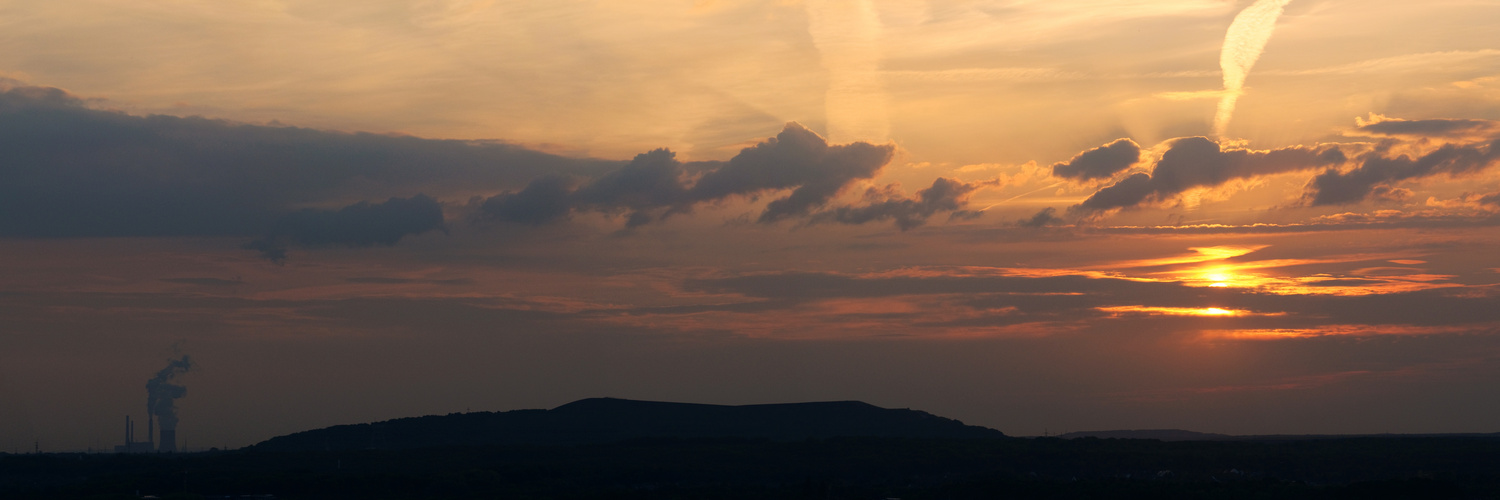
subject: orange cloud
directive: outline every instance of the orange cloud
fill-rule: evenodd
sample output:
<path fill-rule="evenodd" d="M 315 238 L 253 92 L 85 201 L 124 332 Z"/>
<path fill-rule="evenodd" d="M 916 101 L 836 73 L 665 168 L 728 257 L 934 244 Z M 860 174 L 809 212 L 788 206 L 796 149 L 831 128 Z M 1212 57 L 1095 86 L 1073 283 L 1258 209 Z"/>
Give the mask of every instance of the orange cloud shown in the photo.
<path fill-rule="evenodd" d="M 1164 307 L 1130 306 L 1116 306 L 1112 307 L 1100 307 L 1096 309 L 1118 316 L 1133 314 L 1156 315 L 1189 316 L 1220 317 L 1252 316 L 1273 316 L 1281 315 L 1285 313 L 1256 313 L 1251 311 L 1239 309 L 1230 309 L 1214 307 L 1204 308 Z"/>

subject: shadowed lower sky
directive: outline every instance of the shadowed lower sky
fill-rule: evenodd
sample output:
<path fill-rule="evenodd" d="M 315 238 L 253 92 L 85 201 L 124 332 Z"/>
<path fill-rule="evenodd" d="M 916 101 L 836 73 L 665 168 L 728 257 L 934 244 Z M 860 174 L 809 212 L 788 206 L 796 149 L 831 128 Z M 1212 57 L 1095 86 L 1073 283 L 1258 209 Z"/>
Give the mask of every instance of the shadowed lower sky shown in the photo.
<path fill-rule="evenodd" d="M 434 413 L 549 407 L 592 396 L 734 404 L 857 399 L 881 406 L 916 408 L 1021 435 L 1115 428 L 1177 428 L 1226 433 L 1496 432 L 1500 409 L 1500 97 L 1499 5 L 1468 1 L 1162 1 L 814 0 L 519 3 L 475 0 L 319 2 L 0 2 L 0 341 L 0 449 L 80 449 L 121 444 L 120 416 L 144 414 L 145 382 L 171 359 L 190 354 L 176 432 L 187 447 L 238 446 L 306 428 Z"/>

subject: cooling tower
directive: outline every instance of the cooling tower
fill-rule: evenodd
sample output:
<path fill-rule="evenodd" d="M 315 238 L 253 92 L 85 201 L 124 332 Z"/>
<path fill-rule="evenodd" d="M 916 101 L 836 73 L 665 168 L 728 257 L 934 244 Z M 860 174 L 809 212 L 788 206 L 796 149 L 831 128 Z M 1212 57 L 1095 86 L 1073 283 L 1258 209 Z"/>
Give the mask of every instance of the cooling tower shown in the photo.
<path fill-rule="evenodd" d="M 158 452 L 171 453 L 177 451 L 175 433 L 175 429 L 161 429 L 159 437 L 160 443 L 157 450 Z"/>

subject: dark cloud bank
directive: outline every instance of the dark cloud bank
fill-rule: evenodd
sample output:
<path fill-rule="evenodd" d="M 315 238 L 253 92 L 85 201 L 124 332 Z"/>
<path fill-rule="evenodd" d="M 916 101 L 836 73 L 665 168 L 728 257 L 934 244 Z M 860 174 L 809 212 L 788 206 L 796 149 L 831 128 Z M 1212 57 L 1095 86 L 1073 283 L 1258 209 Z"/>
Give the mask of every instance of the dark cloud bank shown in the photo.
<path fill-rule="evenodd" d="M 587 175 L 614 168 L 619 162 L 566 158 L 495 142 L 434 140 L 375 134 L 330 132 L 291 127 L 250 125 L 196 117 L 140 116 L 91 108 L 85 101 L 56 88 L 13 86 L 0 89 L 0 236 L 47 237 L 261 236 L 247 246 L 278 262 L 285 257 L 288 243 L 309 246 L 368 246 L 393 244 L 405 236 L 443 228 L 443 211 L 438 201 L 421 193 L 428 190 L 501 189 L 518 186 L 539 175 L 560 172 Z M 388 198 L 385 202 L 350 201 Z"/>
<path fill-rule="evenodd" d="M 1383 155 L 1381 150 L 1363 155 L 1357 159 L 1357 167 L 1346 171 L 1328 170 L 1316 176 L 1309 185 L 1306 201 L 1311 205 L 1342 205 L 1355 203 L 1400 189 L 1393 184 L 1402 181 L 1444 175 L 1456 177 L 1476 173 L 1500 162 L 1500 139 L 1488 143 L 1468 145 L 1446 144 L 1435 150 L 1415 158 L 1405 155 L 1390 157 Z"/>
<path fill-rule="evenodd" d="M 40 87 L 0 87 L 0 236 L 65 237 L 257 235 L 307 219 L 306 213 L 281 220 L 302 206 L 342 206 L 361 199 L 409 198 L 425 191 L 442 191 L 458 188 L 497 190 L 519 185 L 541 174 L 562 172 L 585 175 L 610 169 L 619 162 L 571 159 L 492 142 L 433 140 L 373 134 L 349 134 L 290 127 L 257 126 L 195 117 L 137 116 L 89 108 L 85 102 L 60 90 Z"/>
<path fill-rule="evenodd" d="M 0 237 L 241 236 L 254 239 L 246 245 L 273 260 L 284 259 L 288 245 L 365 247 L 395 244 L 405 236 L 445 229 L 443 198 L 487 192 L 503 194 L 476 199 L 469 208 L 485 221 L 535 226 L 556 223 L 583 212 L 619 215 L 629 229 L 735 199 L 755 200 L 776 195 L 754 219 L 765 224 L 797 219 L 808 224 L 889 222 L 906 231 L 944 213 L 951 219 L 971 219 L 981 214 L 967 209 L 968 196 L 993 182 L 969 183 L 941 177 L 909 197 L 895 184 L 866 188 L 859 203 L 842 205 L 834 201 L 856 185 L 872 181 L 895 156 L 895 146 L 859 142 L 835 146 L 796 123 L 727 161 L 680 162 L 669 149 L 653 150 L 626 162 L 560 157 L 498 142 L 441 140 L 243 124 L 195 117 L 139 116 L 92 108 L 85 101 L 56 88 L 0 85 Z M 1143 166 L 1141 147 L 1128 139 L 1117 140 L 1053 165 L 1053 176 L 1079 183 L 1116 178 L 1135 168 L 1142 170 L 1119 179 L 1067 211 L 1077 218 L 1090 218 L 1115 210 L 1169 201 L 1187 190 L 1287 172 L 1323 169 L 1308 185 L 1305 205 L 1339 205 L 1408 194 L 1398 183 L 1441 175 L 1462 177 L 1500 162 L 1499 125 L 1481 120 L 1390 120 L 1364 123 L 1353 133 L 1387 138 L 1374 147 L 1330 144 L 1263 151 L 1225 147 L 1203 136 L 1169 140 L 1160 159 Z M 1428 148 L 1417 158 L 1391 152 L 1412 141 L 1449 140 L 1457 137 L 1471 140 Z M 1038 228 L 1064 222 L 1050 209 L 1019 225 Z"/>
<path fill-rule="evenodd" d="M 267 235 L 244 245 L 246 249 L 258 250 L 267 258 L 275 262 L 282 262 L 286 257 L 288 244 L 293 243 L 311 247 L 340 245 L 354 247 L 391 246 L 407 235 L 418 234 L 437 229 L 444 230 L 442 206 L 434 199 L 422 194 L 409 198 L 392 198 L 383 203 L 374 204 L 362 202 L 337 210 L 305 209 L 280 217 Z"/>
<path fill-rule="evenodd" d="M 1353 134 L 1377 137 L 1437 138 L 1493 137 L 1500 134 L 1500 122 L 1485 120 L 1461 119 L 1439 119 L 1413 120 L 1393 119 L 1377 115 L 1372 121 L 1360 121 L 1360 126 L 1354 130 Z"/>
<path fill-rule="evenodd" d="M 902 229 L 914 228 L 941 211 L 967 218 L 966 197 L 980 186 L 942 178 L 910 199 L 891 186 L 869 191 L 864 206 L 830 206 L 833 200 L 856 183 L 874 178 L 895 154 L 895 146 L 861 143 L 834 145 L 798 124 L 789 124 L 778 136 L 746 149 L 727 162 L 680 162 L 665 148 L 645 153 L 628 162 L 560 157 L 498 142 L 437 140 L 379 134 L 330 132 L 292 127 L 251 125 L 197 117 L 139 116 L 98 109 L 58 88 L 0 85 L 0 236 L 29 237 L 256 236 L 247 246 L 276 261 L 285 257 L 287 245 L 359 247 L 394 244 L 404 236 L 444 229 L 442 197 L 488 191 L 505 193 L 479 201 L 477 212 L 489 220 L 534 225 L 548 224 L 585 211 L 624 215 L 630 228 L 738 197 L 749 199 L 778 194 L 757 217 L 762 224 L 803 217 L 812 222 L 860 223 L 892 220 Z"/>

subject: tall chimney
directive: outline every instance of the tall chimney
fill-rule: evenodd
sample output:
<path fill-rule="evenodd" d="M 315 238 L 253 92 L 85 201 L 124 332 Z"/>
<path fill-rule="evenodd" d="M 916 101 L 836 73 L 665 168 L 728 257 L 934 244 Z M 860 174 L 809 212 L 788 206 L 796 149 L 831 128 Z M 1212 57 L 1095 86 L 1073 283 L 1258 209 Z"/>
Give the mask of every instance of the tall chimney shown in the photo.
<path fill-rule="evenodd" d="M 148 433 L 147 450 L 154 450 L 155 447 L 154 415 L 148 412 Z"/>

